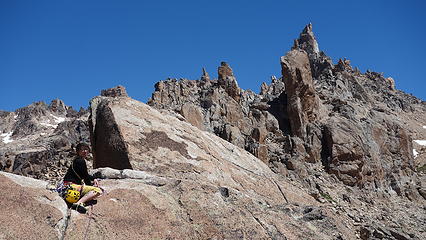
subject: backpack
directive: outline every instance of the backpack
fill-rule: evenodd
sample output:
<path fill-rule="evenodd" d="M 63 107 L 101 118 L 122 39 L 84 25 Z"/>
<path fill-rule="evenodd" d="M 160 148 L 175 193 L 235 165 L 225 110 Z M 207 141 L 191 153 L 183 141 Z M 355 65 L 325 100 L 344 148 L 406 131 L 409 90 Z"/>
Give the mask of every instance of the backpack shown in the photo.
<path fill-rule="evenodd" d="M 57 186 L 55 190 L 66 202 L 70 203 L 74 203 L 78 201 L 80 199 L 81 195 L 80 191 L 78 191 L 73 188 L 72 187 L 70 183 L 64 183 L 62 180 Z"/>

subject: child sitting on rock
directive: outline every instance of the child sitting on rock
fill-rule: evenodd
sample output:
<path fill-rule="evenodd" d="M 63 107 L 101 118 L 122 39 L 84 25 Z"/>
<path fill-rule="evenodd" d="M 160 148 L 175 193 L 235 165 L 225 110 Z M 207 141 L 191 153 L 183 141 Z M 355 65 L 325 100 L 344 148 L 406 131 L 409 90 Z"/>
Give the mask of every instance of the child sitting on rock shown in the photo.
<path fill-rule="evenodd" d="M 98 181 L 92 176 L 88 172 L 86 163 L 86 159 L 90 151 L 90 147 L 84 143 L 79 143 L 76 147 L 77 157 L 73 161 L 71 165 L 68 169 L 64 177 L 63 182 L 64 186 L 68 187 L 68 190 L 65 196 L 66 201 L 72 204 L 71 208 L 81 213 L 85 213 L 88 211 L 84 204 L 89 201 L 93 200 L 99 196 L 103 193 L 102 189 L 98 187 Z M 71 195 L 76 194 L 73 196 Z"/>

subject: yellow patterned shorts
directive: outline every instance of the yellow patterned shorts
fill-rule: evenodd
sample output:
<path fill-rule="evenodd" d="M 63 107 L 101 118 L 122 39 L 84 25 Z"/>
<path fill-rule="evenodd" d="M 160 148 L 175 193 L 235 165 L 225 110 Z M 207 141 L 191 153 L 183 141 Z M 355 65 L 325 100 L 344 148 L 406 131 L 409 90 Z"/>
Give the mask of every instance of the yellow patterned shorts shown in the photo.
<path fill-rule="evenodd" d="M 80 192 L 82 197 L 83 196 L 85 195 L 89 192 L 92 191 L 97 193 L 102 194 L 102 190 L 98 187 L 86 185 L 83 185 L 71 184 L 71 187 L 72 189 Z M 82 190 L 80 189 L 83 188 Z"/>

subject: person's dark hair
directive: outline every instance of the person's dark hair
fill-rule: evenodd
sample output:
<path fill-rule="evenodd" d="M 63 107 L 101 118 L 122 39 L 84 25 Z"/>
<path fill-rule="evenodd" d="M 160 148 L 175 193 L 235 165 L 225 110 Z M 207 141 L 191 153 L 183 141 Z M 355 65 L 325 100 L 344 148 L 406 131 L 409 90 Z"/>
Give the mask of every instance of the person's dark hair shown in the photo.
<path fill-rule="evenodd" d="M 77 152 L 84 148 L 88 149 L 89 151 L 90 149 L 90 148 L 88 144 L 84 143 L 79 143 L 78 145 L 77 143 L 76 150 Z"/>

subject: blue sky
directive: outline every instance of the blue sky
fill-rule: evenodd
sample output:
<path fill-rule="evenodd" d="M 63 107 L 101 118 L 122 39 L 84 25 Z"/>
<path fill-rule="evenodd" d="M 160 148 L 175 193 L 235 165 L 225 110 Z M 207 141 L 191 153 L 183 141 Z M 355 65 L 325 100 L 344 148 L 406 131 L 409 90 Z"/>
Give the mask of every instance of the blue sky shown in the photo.
<path fill-rule="evenodd" d="M 190 1 L 150 1 L 66 0 L 36 1 L 0 0 L 0 110 L 12 111 L 36 101 L 49 102 L 57 97 L 76 109 L 88 106 L 88 101 L 102 90 L 119 84 L 125 86 L 131 97 L 146 102 L 153 92 L 155 83 L 168 77 L 195 79 L 200 78 L 202 66 L 206 68 L 211 77 L 217 77 L 217 69 L 221 61 L 227 61 L 233 69 L 241 88 L 259 92 L 261 82 L 270 83 L 270 75 L 281 76 L 279 58 L 287 52 L 305 25 L 311 22 L 320 48 L 336 63 L 339 58 L 345 57 L 351 60 L 353 66 L 365 71 L 370 70 L 384 73 L 385 77 L 394 77 L 397 88 L 426 100 L 425 68 L 426 6 L 425 1 L 271 1 L 206 0 Z"/>

